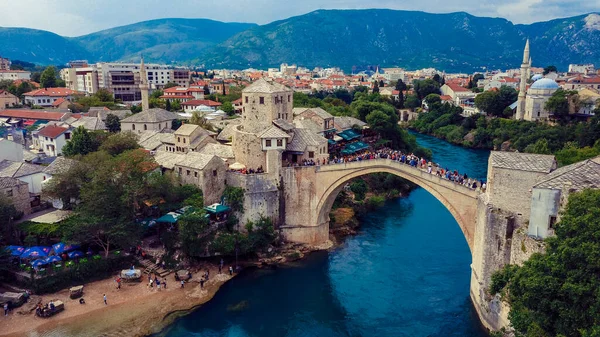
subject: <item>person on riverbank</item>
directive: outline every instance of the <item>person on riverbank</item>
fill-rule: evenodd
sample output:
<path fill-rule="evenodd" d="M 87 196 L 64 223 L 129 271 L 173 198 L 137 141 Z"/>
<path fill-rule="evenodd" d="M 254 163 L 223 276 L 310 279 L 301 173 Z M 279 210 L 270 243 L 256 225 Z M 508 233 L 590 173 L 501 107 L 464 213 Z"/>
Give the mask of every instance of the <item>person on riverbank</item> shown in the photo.
<path fill-rule="evenodd" d="M 231 266 L 230 265 L 229 270 L 230 276 L 234 275 L 233 274 L 233 267 Z"/>
<path fill-rule="evenodd" d="M 161 289 L 161 281 L 159 279 L 155 279 L 156 287 L 157 285 L 157 290 L 160 291 Z"/>
<path fill-rule="evenodd" d="M 153 286 L 154 280 L 150 277 L 149 276 L 149 280 L 148 287 L 149 289 L 153 288 Z"/>
<path fill-rule="evenodd" d="M 167 285 L 166 280 L 164 277 L 162 283 L 163 284 L 163 288 L 166 290 L 167 289 Z"/>
<path fill-rule="evenodd" d="M 200 281 L 200 286 L 202 290 L 205 282 L 204 278 L 201 278 Z"/>
<path fill-rule="evenodd" d="M 7 316 L 8 316 L 9 309 L 8 307 L 8 303 L 4 303 L 4 315 Z"/>
<path fill-rule="evenodd" d="M 184 288 L 185 281 L 183 280 L 181 280 L 181 288 Z"/>
<path fill-rule="evenodd" d="M 106 294 L 103 294 L 103 296 L 104 304 L 107 305 L 107 298 Z"/>

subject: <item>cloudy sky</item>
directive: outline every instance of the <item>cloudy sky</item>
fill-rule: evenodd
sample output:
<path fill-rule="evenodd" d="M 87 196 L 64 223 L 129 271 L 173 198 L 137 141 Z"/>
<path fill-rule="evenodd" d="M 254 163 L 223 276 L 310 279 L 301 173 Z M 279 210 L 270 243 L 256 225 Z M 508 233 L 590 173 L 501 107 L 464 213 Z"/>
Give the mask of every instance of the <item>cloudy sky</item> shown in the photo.
<path fill-rule="evenodd" d="M 528 23 L 600 11 L 600 0 L 414 0 L 0 0 L 0 4 L 5 3 L 2 8 L 10 8 L 9 14 L 0 16 L 0 27 L 26 27 L 46 30 L 67 36 L 78 36 L 104 29 L 151 19 L 171 17 L 184 18 L 208 18 L 221 21 L 234 22 L 251 22 L 262 24 L 289 17 L 303 14 L 318 9 L 333 9 L 384 8 L 422 11 L 440 13 L 463 11 L 479 16 L 502 17 L 517 23 Z"/>

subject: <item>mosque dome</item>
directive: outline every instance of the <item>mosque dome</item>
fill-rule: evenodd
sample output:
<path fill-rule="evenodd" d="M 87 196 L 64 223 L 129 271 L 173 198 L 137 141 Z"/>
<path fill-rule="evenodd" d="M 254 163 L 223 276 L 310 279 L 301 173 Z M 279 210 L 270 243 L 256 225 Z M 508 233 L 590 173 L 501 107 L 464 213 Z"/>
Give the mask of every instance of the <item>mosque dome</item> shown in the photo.
<path fill-rule="evenodd" d="M 553 80 L 548 78 L 543 78 L 536 81 L 531 85 L 530 89 L 558 89 L 559 85 Z"/>
<path fill-rule="evenodd" d="M 544 78 L 543 75 L 539 74 L 534 75 L 531 79 L 534 81 L 534 82 L 543 78 Z"/>

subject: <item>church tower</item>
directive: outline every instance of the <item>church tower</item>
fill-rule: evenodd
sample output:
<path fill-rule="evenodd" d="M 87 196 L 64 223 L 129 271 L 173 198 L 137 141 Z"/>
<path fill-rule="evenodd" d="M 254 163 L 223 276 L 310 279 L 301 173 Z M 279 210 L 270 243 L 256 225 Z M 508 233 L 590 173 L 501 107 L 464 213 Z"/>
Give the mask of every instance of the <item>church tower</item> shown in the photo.
<path fill-rule="evenodd" d="M 525 111 L 526 89 L 527 81 L 529 77 L 529 73 L 531 64 L 530 52 L 529 47 L 529 41 L 528 38 L 524 50 L 523 61 L 521 66 L 520 75 L 520 85 L 517 105 L 516 120 L 523 120 L 524 118 Z"/>
<path fill-rule="evenodd" d="M 149 110 L 149 89 L 143 56 L 141 57 L 140 74 L 140 83 L 139 87 L 141 92 L 142 104 L 142 111 L 146 111 Z"/>

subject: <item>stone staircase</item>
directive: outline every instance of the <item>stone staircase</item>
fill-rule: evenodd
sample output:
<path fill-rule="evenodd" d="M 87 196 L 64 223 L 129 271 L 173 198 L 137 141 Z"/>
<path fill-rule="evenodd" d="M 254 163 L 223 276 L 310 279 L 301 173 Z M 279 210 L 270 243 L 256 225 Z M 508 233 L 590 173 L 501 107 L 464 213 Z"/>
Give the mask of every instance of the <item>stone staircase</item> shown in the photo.
<path fill-rule="evenodd" d="M 150 275 L 152 274 L 157 275 L 162 278 L 166 277 L 167 276 L 172 273 L 172 271 L 167 269 L 164 269 L 147 259 L 142 259 L 138 261 L 145 269 L 143 270 L 143 274 Z"/>

